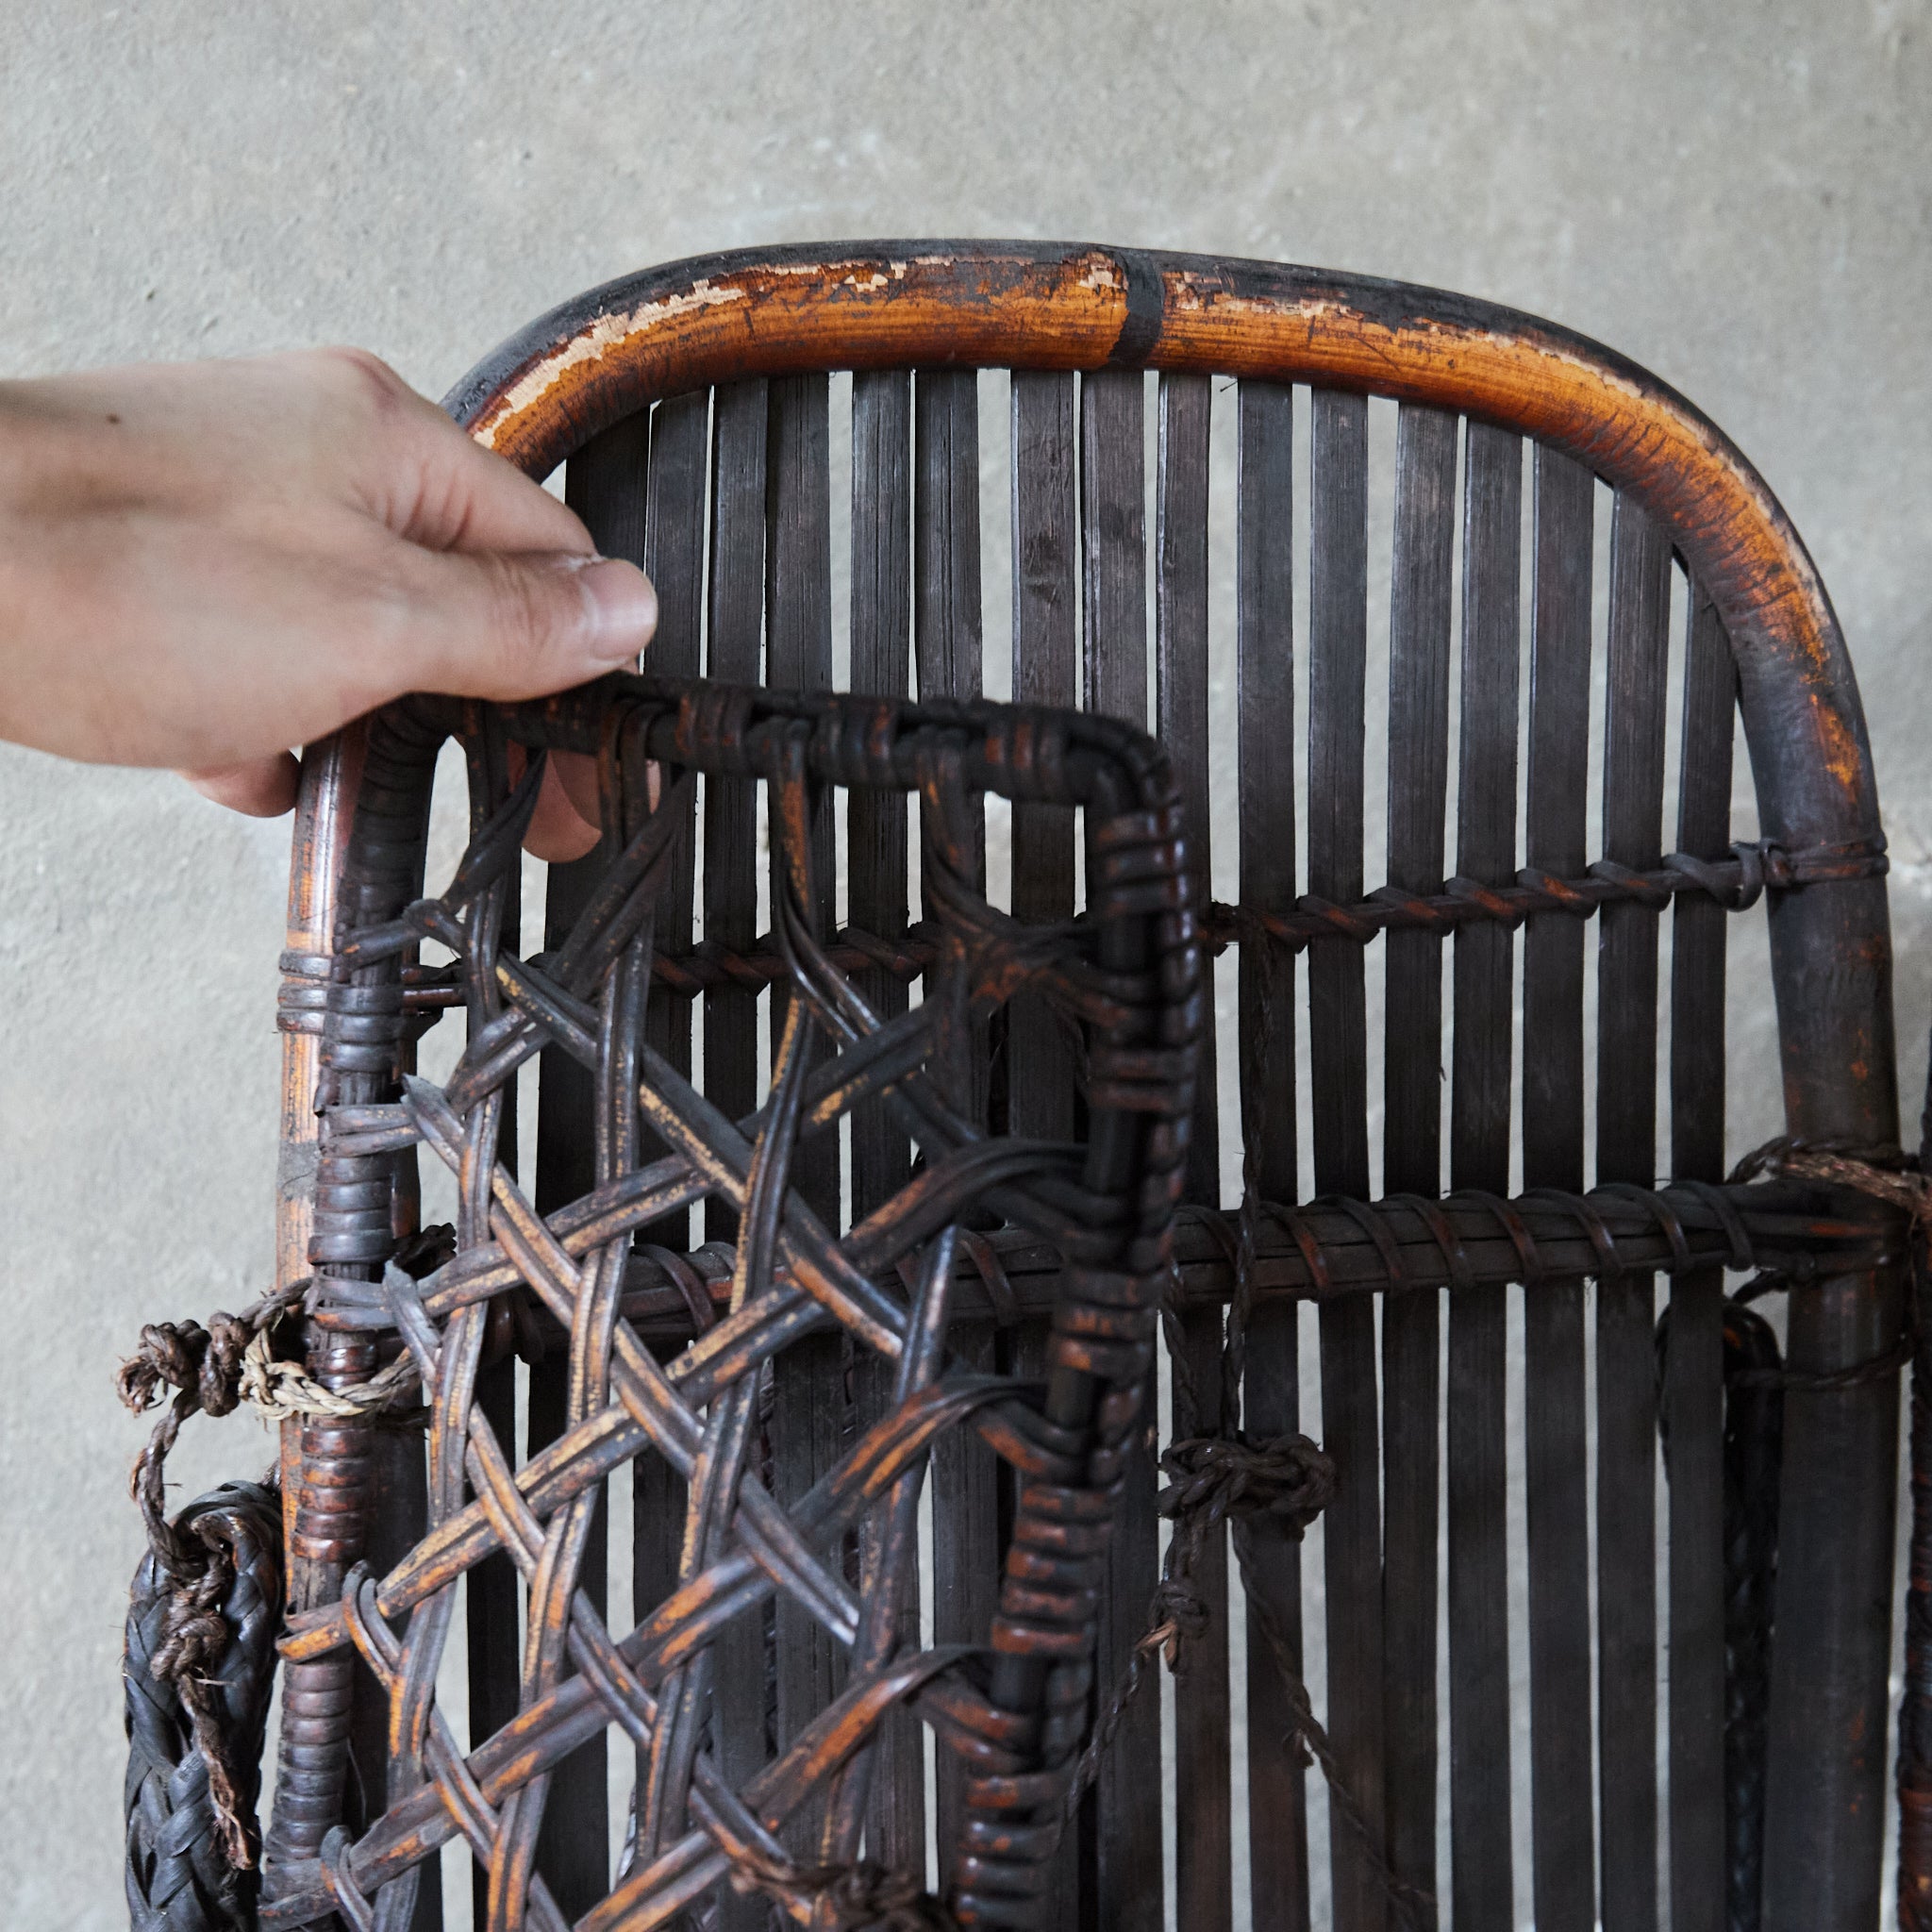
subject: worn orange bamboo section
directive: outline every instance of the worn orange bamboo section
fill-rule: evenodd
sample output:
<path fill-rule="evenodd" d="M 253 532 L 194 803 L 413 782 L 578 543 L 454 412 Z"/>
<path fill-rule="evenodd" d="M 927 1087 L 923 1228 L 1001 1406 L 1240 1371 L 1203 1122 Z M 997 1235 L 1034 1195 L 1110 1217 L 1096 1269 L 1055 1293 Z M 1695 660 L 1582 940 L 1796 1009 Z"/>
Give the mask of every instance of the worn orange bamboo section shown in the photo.
<path fill-rule="evenodd" d="M 543 320 L 465 382 L 449 400 L 480 441 L 534 474 L 545 474 L 580 441 L 650 401 L 713 382 L 811 369 L 955 364 L 1041 369 L 1096 369 L 1112 364 L 1309 383 L 1409 400 L 1485 417 L 1573 454 L 1670 525 L 1687 563 L 1713 594 L 1743 662 L 1760 643 L 1795 669 L 1806 686 L 1811 750 L 1865 820 L 1875 820 L 1863 732 L 1838 625 L 1815 566 L 1765 481 L 1708 417 L 1643 370 L 1577 334 L 1506 308 L 1396 283 L 1263 263 L 1057 244 L 908 242 L 724 256 L 666 266 L 596 291 Z M 1824 838 L 1820 826 L 1790 824 L 1780 835 Z"/>

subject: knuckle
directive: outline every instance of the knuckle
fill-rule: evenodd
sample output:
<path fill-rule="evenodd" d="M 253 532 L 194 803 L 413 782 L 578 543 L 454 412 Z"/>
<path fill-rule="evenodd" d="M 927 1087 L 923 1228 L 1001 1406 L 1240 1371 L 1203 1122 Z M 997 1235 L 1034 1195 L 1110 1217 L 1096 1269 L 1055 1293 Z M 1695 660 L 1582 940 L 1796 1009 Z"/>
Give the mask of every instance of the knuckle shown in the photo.
<path fill-rule="evenodd" d="M 371 411 L 376 418 L 387 419 L 402 413 L 412 391 L 394 370 L 373 352 L 352 345 L 335 345 L 305 352 L 326 385 Z"/>

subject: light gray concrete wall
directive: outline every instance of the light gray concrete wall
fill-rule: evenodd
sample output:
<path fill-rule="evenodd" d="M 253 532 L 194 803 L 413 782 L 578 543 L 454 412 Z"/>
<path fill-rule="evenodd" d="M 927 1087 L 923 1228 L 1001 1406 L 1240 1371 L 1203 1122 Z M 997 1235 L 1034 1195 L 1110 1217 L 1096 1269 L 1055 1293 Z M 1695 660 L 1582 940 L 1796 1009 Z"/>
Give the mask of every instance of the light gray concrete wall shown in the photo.
<path fill-rule="evenodd" d="M 1932 9 L 1922 0 L 1539 0 L 1194 1 L 1187 7 L 978 4 L 577 5 L 12 0 L 0 12 L 0 374 L 357 340 L 434 394 L 517 324 L 575 290 L 645 262 L 738 243 L 887 233 L 1074 237 L 1307 260 L 1452 287 L 1547 314 L 1618 346 L 1701 402 L 1762 467 L 1823 565 L 1860 668 L 1893 841 L 1908 1114 L 1932 990 L 1932 686 L 1924 668 L 1932 632 L 1932 385 L 1924 345 L 1932 291 Z M 108 1372 L 143 1320 L 237 1306 L 268 1280 L 276 1063 L 272 1020 L 287 831 L 225 818 L 163 775 L 80 771 L 0 750 L 0 1307 L 6 1314 L 0 1459 L 0 1920 L 18 1932 L 102 1931 L 119 1922 L 118 1614 L 139 1541 L 123 1482 L 141 1430 L 114 1407 Z M 243 1421 L 191 1429 L 181 1489 L 268 1459 L 268 1440 Z"/>

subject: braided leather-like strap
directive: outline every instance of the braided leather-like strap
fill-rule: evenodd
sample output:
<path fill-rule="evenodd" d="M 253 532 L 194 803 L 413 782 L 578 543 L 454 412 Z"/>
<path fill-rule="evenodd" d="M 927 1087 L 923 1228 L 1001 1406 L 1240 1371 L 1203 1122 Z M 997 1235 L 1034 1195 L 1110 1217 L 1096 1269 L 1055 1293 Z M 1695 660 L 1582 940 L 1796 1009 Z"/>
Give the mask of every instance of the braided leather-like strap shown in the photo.
<path fill-rule="evenodd" d="M 281 1606 L 280 1505 L 275 1489 L 231 1481 L 183 1508 L 171 1525 L 184 1551 L 204 1553 L 198 1573 L 190 1563 L 172 1569 L 154 1549 L 144 1557 L 134 1580 L 126 1626 L 124 1675 L 129 1755 L 125 1796 L 126 1895 L 133 1932 L 253 1932 L 258 1884 L 253 1840 L 263 1729 L 271 1694 Z M 240 1810 L 243 1843 L 238 1847 L 223 1812 Z"/>

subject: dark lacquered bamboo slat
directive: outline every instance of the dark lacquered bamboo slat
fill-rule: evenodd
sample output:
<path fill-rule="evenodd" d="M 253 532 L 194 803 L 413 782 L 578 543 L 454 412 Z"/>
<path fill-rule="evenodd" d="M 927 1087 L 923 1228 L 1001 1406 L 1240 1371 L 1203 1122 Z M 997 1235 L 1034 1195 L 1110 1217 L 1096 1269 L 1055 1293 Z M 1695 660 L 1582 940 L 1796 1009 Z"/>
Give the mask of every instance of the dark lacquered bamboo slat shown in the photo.
<path fill-rule="evenodd" d="M 1147 716 L 1146 554 L 1144 428 L 1145 379 L 1138 370 L 1106 370 L 1081 375 L 1077 400 L 1082 636 L 1082 701 L 1085 708 L 1140 724 Z M 1093 1901 L 1097 1924 L 1153 1932 L 1161 1924 L 1164 1867 L 1161 1829 L 1163 1793 L 1143 1772 L 1162 1759 L 1158 1704 L 1145 1695 L 1125 1713 L 1116 1748 L 1100 1769 L 1094 1801 Z M 1142 1404 L 1150 1453 L 1130 1461 L 1108 1550 L 1094 1673 L 1103 1698 L 1120 1680 L 1144 1630 L 1158 1564 L 1152 1446 L 1155 1402 L 1151 1377 Z"/>
<path fill-rule="evenodd" d="M 979 494 L 978 376 L 974 371 L 922 370 L 914 378 L 914 626 L 919 694 L 924 697 L 974 697 L 983 684 Z"/>
<path fill-rule="evenodd" d="M 765 382 L 721 385 L 712 396 L 707 675 L 722 682 L 755 682 L 763 680 L 768 393 Z M 749 944 L 758 927 L 756 788 L 751 781 L 710 774 L 705 785 L 704 928 L 707 938 L 729 944 Z M 765 1607 L 740 1615 L 721 1641 L 713 1688 L 712 1730 L 721 1767 L 732 1777 L 746 1778 L 767 1760 L 768 1632 Z M 729 1118 L 741 1118 L 758 1102 L 758 995 L 734 987 L 705 995 L 704 1092 Z M 741 1897 L 726 1886 L 718 1894 L 721 1932 L 763 1932 L 771 1918 L 766 1901 Z M 705 1234 L 710 1240 L 732 1240 L 738 1219 L 714 1199 L 705 1205 Z"/>
<path fill-rule="evenodd" d="M 1440 1348 L 1440 1293 L 1422 1288 L 1391 1295 L 1383 1308 L 1384 1574 L 1386 1787 L 1391 1863 L 1400 1879 L 1433 1894 L 1436 1889 Z M 1457 433 L 1454 415 L 1409 406 L 1398 417 L 1389 673 L 1387 880 L 1393 887 L 1426 894 L 1443 882 Z M 1441 940 L 1426 933 L 1391 934 L 1385 979 L 1385 1102 L 1383 1191 L 1434 1197 L 1441 1191 Z"/>
<path fill-rule="evenodd" d="M 579 1914 L 603 1894 L 608 1883 L 608 1740 L 601 1734 L 564 1760 L 550 1776 L 536 1864 L 566 1913 Z M 554 1047 L 543 1054 L 538 1116 L 535 1202 L 541 1213 L 577 1197 L 594 1186 L 593 1086 L 589 1071 Z M 589 902 L 608 858 L 608 840 L 582 859 L 551 866 L 545 900 L 545 946 L 560 944 Z M 569 1362 L 561 1353 L 546 1353 L 528 1372 L 524 1455 L 534 1455 L 564 1431 Z M 600 1610 L 606 1599 L 608 1510 L 601 1499 L 583 1557 L 582 1589 Z M 641 500 L 643 478 L 640 473 L 634 482 Z"/>
<path fill-rule="evenodd" d="M 1239 394 L 1238 503 L 1238 799 L 1241 900 L 1259 910 L 1287 908 L 1295 898 L 1295 788 L 1291 541 L 1293 391 L 1285 387 L 1243 382 Z M 1301 1546 L 1277 1524 L 1253 1527 L 1246 1569 L 1249 1866 L 1253 1924 L 1268 1932 L 1307 1932 L 1310 1908 L 1306 1778 L 1301 1757 L 1289 1740 L 1292 1718 L 1287 1689 L 1271 1651 L 1271 1623 L 1298 1677 L 1302 1668 Z M 1291 957 L 1243 944 L 1239 955 L 1239 1056 L 1245 1187 L 1266 1200 L 1292 1200 L 1298 1190 L 1295 1095 L 1295 963 Z M 1292 1307 L 1257 1308 L 1250 1322 L 1241 1423 L 1257 1439 L 1293 1432 L 1300 1423 L 1297 1312 Z"/>
<path fill-rule="evenodd" d="M 911 380 L 904 372 L 857 375 L 852 391 L 851 577 L 851 683 L 854 691 L 900 699 L 909 696 L 911 636 Z M 847 797 L 848 901 L 853 923 L 884 937 L 903 933 L 908 920 L 908 808 L 903 796 L 862 791 Z M 867 1833 L 873 1857 L 896 1868 L 924 1868 L 926 1811 L 923 1736 L 910 1713 L 898 1713 L 881 1726 Z M 852 1216 L 861 1218 L 891 1199 L 909 1173 L 910 1144 L 880 1099 L 855 1108 L 851 1142 Z M 860 1431 L 889 1412 L 891 1376 L 883 1361 L 864 1361 L 855 1384 L 855 1426 Z M 857 980 L 876 1012 L 891 1018 L 907 1010 L 907 988 L 895 976 L 877 970 Z M 900 1607 L 899 1636 L 909 1650 L 919 1645 L 920 1603 L 915 1590 Z M 870 1590 L 874 1551 L 861 1549 L 861 1582 Z"/>
<path fill-rule="evenodd" d="M 1513 1924 L 1512 1897 L 1506 1378 L 1507 1288 L 1488 1285 L 1452 1290 L 1449 1300 L 1446 1477 L 1454 1924 L 1464 1932 L 1507 1932 Z M 1457 872 L 1477 879 L 1507 876 L 1515 871 L 1522 446 L 1516 436 L 1473 421 L 1466 434 Z M 1506 925 L 1458 931 L 1455 941 L 1450 1169 L 1452 1186 L 1507 1194 L 1509 1181 L 1514 938 Z"/>
<path fill-rule="evenodd" d="M 1541 1932 L 1590 1932 L 1596 1921 L 1595 1831 L 1591 1739 L 1591 1668 L 1584 1283 L 1556 1282 L 1524 1298 L 1524 1481 L 1526 1499 L 1533 1915 Z M 1524 853 L 1527 863 L 1560 875 L 1581 871 L 1587 858 L 1594 480 L 1585 468 L 1541 447 L 1535 451 L 1532 656 Z M 1526 1043 L 1523 1080 L 1523 1177 L 1525 1188 L 1580 1189 L 1584 1179 L 1584 928 L 1565 914 L 1530 919 L 1524 937 L 1524 1036 Z"/>
<path fill-rule="evenodd" d="M 921 698 L 978 698 L 984 682 L 979 485 L 978 376 L 974 371 L 924 370 L 915 376 L 913 402 L 913 598 L 916 688 Z M 976 1118 L 984 1114 L 988 1100 L 990 1069 L 984 1038 L 975 1036 L 966 1103 Z M 984 820 L 976 827 L 975 877 L 984 873 Z"/>
<path fill-rule="evenodd" d="M 711 397 L 707 390 L 666 400 L 652 412 L 644 562 L 658 597 L 658 622 L 649 652 L 653 668 L 680 676 L 697 676 L 704 665 L 705 574 Z M 645 1457 L 632 1466 L 632 1603 L 646 1606 L 662 1601 L 677 1586 L 687 1488 L 661 1457 Z M 671 873 L 655 917 L 655 943 L 662 950 L 689 947 L 693 937 L 694 853 L 688 841 Z M 646 1010 L 646 1040 L 687 1077 L 693 1071 L 691 1005 L 667 999 L 655 987 Z M 691 1215 L 686 1210 L 666 1217 L 647 1231 L 648 1239 L 678 1252 L 692 1244 Z M 647 1789 L 649 1753 L 639 1749 L 635 1790 Z M 661 1149 L 661 1141 L 650 1135 L 643 1144 Z"/>
<path fill-rule="evenodd" d="M 769 402 L 765 382 L 719 386 L 713 405 L 707 675 L 721 682 L 756 683 L 764 679 L 765 508 Z M 703 915 L 707 939 L 741 948 L 755 941 L 758 929 L 755 864 L 758 841 L 755 786 L 747 781 L 712 776 L 705 787 L 705 870 Z M 705 1092 L 729 1116 L 737 1119 L 757 1104 L 757 994 L 731 985 L 705 994 Z M 714 1199 L 706 1206 L 705 1234 L 710 1240 L 731 1240 L 736 1234 L 736 1217 Z"/>
<path fill-rule="evenodd" d="M 832 685 L 829 431 L 829 383 L 823 374 L 783 378 L 770 385 L 766 455 L 766 681 L 774 690 L 823 691 Z M 829 1224 L 839 1220 L 840 1190 L 838 1148 L 828 1136 L 802 1143 L 794 1168 L 804 1195 Z M 810 850 L 819 917 L 825 931 L 836 924 L 836 847 L 829 799 L 820 798 L 814 809 Z M 785 1001 L 774 999 L 771 1022 L 774 1049 L 783 1026 Z"/>
<path fill-rule="evenodd" d="M 1653 1932 L 1658 1918 L 1657 1870 L 1656 1391 L 1654 1276 L 1635 1274 L 1599 1283 L 1597 1327 L 1597 1490 L 1602 1917 L 1606 1932 Z M 1649 864 L 1660 854 L 1671 554 L 1667 536 L 1627 494 L 1618 494 L 1612 529 L 1604 791 L 1604 856 L 1631 867 Z M 1655 1171 L 1657 913 L 1632 904 L 1604 921 L 1598 954 L 1597 1180 L 1646 1182 Z"/>
<path fill-rule="evenodd" d="M 1671 1924 L 1674 1932 L 1724 1932 L 1727 1907 L 1724 1780 L 1724 1279 L 1720 1269 L 1672 1277 L 1661 1394 L 1667 1453 L 1669 1527 L 1669 1816 Z M 1715 1182 L 1724 1174 L 1724 998 L 1726 918 L 1721 906 L 1673 909 L 1670 1091 L 1673 1175 Z M 1717 613 L 1693 581 L 1688 594 L 1676 848 L 1697 857 L 1728 849 L 1736 681 L 1729 646 Z"/>
<path fill-rule="evenodd" d="M 1009 508 L 1012 564 L 1011 692 L 1015 701 L 1074 708 L 1078 703 L 1078 550 L 1075 378 L 1071 374 L 1014 372 L 1009 383 Z M 1075 1134 L 1077 1074 L 1072 1043 L 1045 999 L 1029 991 L 1017 993 L 1007 1008 L 992 1085 L 1003 1100 L 1008 1132 L 1065 1141 Z M 1068 919 L 1074 912 L 1075 829 L 1073 814 L 1054 806 L 1020 804 L 1013 808 L 1011 836 L 1012 912 L 1032 923 Z M 1082 1916 L 1096 1801 L 1089 1798 L 1053 1865 L 1049 1923 L 1076 1926 Z M 1019 1373 L 1045 1360 L 1051 1323 L 1032 1314 L 1006 1338 Z"/>
<path fill-rule="evenodd" d="M 772 382 L 767 437 L 766 679 L 774 690 L 822 691 L 831 687 L 829 383 L 824 375 L 803 375 Z M 844 1338 L 830 1332 L 800 1343 L 787 1374 L 774 1379 L 769 1436 L 774 1475 L 781 1500 L 803 1494 L 837 1463 L 848 1423 Z M 843 1685 L 845 1657 L 817 1617 L 788 1594 L 777 1603 L 774 1633 L 775 1655 L 775 1744 L 782 1752 Z M 826 1134 L 801 1143 L 794 1157 L 794 1185 L 827 1225 L 839 1224 L 841 1183 L 837 1140 Z M 836 861 L 830 799 L 822 795 L 816 803 L 810 843 L 820 930 L 835 924 Z M 791 1838 L 796 1856 L 816 1857 L 823 1811 L 816 1802 L 794 1821 Z M 785 1022 L 785 1002 L 774 996 L 771 1023 L 774 1055 Z"/>
<path fill-rule="evenodd" d="M 1011 508 L 1013 572 L 1012 691 L 1015 701 L 1074 708 L 1079 702 L 1078 558 L 1074 379 L 1071 375 L 1018 372 L 1011 378 Z M 1008 1109 L 1012 1130 L 1049 1139 L 1070 1139 L 1074 1128 L 1075 1066 L 1070 1042 L 1039 995 L 1022 992 L 1010 1005 L 1007 1037 Z M 1075 829 L 1071 813 L 1052 806 L 1021 805 L 1014 809 L 1012 828 L 1012 910 L 1030 922 L 1065 919 L 1074 912 Z"/>
<path fill-rule="evenodd" d="M 1363 783 L 1367 577 L 1367 404 L 1363 397 L 1316 391 L 1312 399 L 1307 883 L 1310 893 L 1338 902 L 1359 896 L 1363 886 Z M 1384 1652 L 1381 1613 L 1379 1470 L 1375 1343 L 1373 1310 L 1330 1304 L 1320 1314 L 1324 1446 L 1336 1462 L 1337 1492 L 1324 1515 L 1328 1674 L 1328 1727 L 1344 1781 L 1379 1848 L 1384 1835 Z M 1328 949 L 1308 959 L 1313 1150 L 1316 1191 L 1364 1198 L 1368 1193 L 1364 961 L 1355 949 Z M 1330 1806 L 1335 1924 L 1339 1932 L 1369 1932 L 1386 1924 L 1386 1898 L 1341 1807 Z"/>
<path fill-rule="evenodd" d="M 1144 435 L 1145 381 L 1138 371 L 1102 370 L 1082 375 L 1079 397 L 1081 521 L 1085 703 L 1089 708 L 1134 722 L 1145 722 L 1147 698 Z"/>
<path fill-rule="evenodd" d="M 702 672 L 706 514 L 710 397 L 708 391 L 695 391 L 661 402 L 652 413 L 643 564 L 658 597 L 658 618 L 649 653 L 653 670 L 666 675 L 695 676 Z M 663 952 L 688 951 L 692 941 L 695 853 L 687 839 L 671 872 L 655 916 L 654 945 Z M 691 1015 L 688 1002 L 671 999 L 654 986 L 647 1008 L 646 1039 L 680 1074 L 691 1072 Z M 691 1244 L 690 1214 L 673 1213 L 648 1231 L 651 1240 L 679 1251 Z"/>
<path fill-rule="evenodd" d="M 1206 898 L 1210 868 L 1208 692 L 1208 477 L 1211 389 L 1206 375 L 1162 376 L 1158 388 L 1156 557 L 1157 732 L 1169 752 L 1189 818 L 1191 857 L 1199 896 Z M 1190 1643 L 1187 1669 L 1175 1679 L 1176 1910 L 1181 1921 L 1205 1932 L 1221 1932 L 1231 1924 L 1231 1801 L 1228 1753 L 1227 1558 L 1224 1531 L 1206 1539 L 1191 1579 L 1208 1611 L 1208 1630 Z M 1223 1312 L 1216 1307 L 1191 1310 L 1182 1318 L 1186 1366 L 1174 1365 L 1175 1437 L 1221 1432 Z M 1209 1039 L 1196 1060 L 1197 1102 L 1190 1151 L 1189 1193 L 1210 1207 L 1219 1201 L 1215 1060 Z M 1182 1387 L 1192 1380 L 1191 1406 Z"/>
<path fill-rule="evenodd" d="M 982 686 L 977 378 L 974 372 L 923 370 L 914 375 L 912 466 L 913 643 L 916 692 L 923 698 L 977 695 Z M 984 1627 L 994 1604 L 1002 1546 L 1002 1474 L 991 1453 L 977 1439 L 953 1437 L 936 1446 L 932 1466 L 935 1641 L 971 1641 L 968 1632 Z M 943 1882 L 951 1882 L 951 1848 L 964 1798 L 960 1766 L 941 1762 L 936 1798 Z M 962 1368 L 993 1373 L 999 1357 L 994 1324 L 985 1321 L 954 1323 L 947 1340 Z M 984 1095 L 984 1065 L 969 1070 L 977 1094 Z"/>
<path fill-rule="evenodd" d="M 851 678 L 853 691 L 903 699 L 910 694 L 911 611 L 911 378 L 899 371 L 856 375 L 852 392 Z M 906 800 L 864 791 L 851 796 L 848 807 L 848 900 L 853 923 L 889 939 L 904 931 L 908 919 L 908 819 Z M 879 1103 L 858 1108 L 853 1126 L 854 1213 L 862 1216 L 885 1199 L 902 1179 L 911 1157 L 908 1140 Z M 907 1008 L 906 986 L 893 975 L 876 970 L 858 981 L 881 1015 L 895 1016 Z"/>

